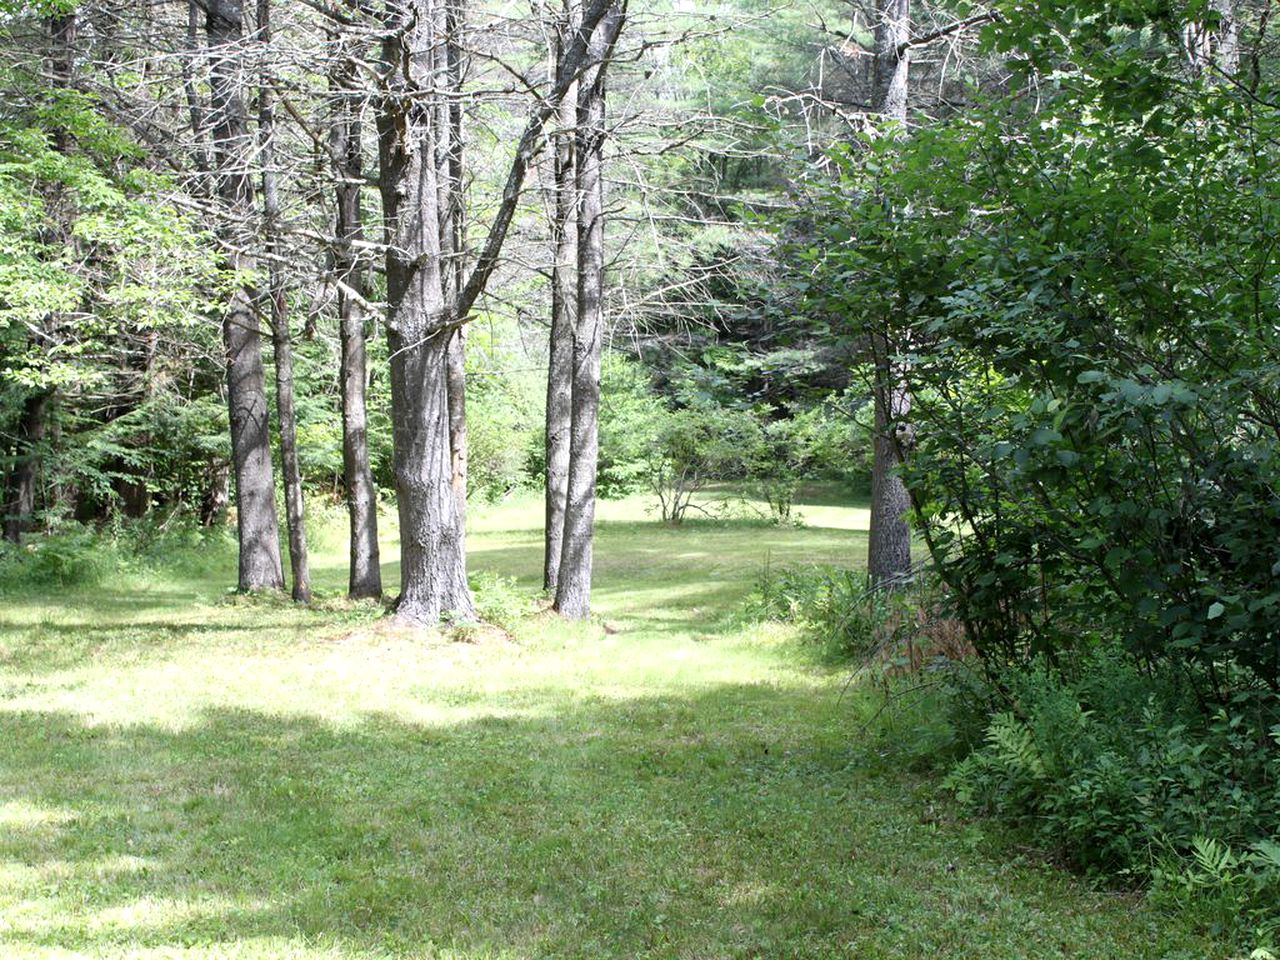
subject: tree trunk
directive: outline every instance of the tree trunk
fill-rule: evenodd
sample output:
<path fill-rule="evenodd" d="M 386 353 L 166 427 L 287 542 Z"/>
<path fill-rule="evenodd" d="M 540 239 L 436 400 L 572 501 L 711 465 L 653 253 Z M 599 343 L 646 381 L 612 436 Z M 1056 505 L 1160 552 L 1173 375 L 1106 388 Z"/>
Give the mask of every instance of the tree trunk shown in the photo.
<path fill-rule="evenodd" d="M 896 470 L 900 461 L 894 430 L 903 425 L 910 409 L 910 398 L 893 358 L 897 347 L 886 335 L 878 333 L 872 336 L 874 425 L 871 514 L 868 547 L 868 573 L 874 586 L 897 590 L 911 579 L 911 536 L 906 517 L 910 504 L 908 493 Z M 905 133 L 910 56 L 910 0 L 882 0 L 875 32 L 875 106 L 882 119 L 898 125 L 895 135 Z"/>
<path fill-rule="evenodd" d="M 1192 73 L 1197 76 L 1216 67 L 1216 78 L 1234 76 L 1238 70 L 1240 53 L 1239 22 L 1236 16 L 1234 0 L 1209 0 L 1208 11 L 1214 15 L 1214 20 L 1211 24 L 1199 19 L 1184 26 L 1184 43 L 1190 63 Z"/>
<path fill-rule="evenodd" d="M 337 97 L 336 115 L 331 134 L 331 147 L 336 169 L 336 225 L 335 272 L 339 282 L 338 297 L 341 349 L 340 378 L 343 424 L 344 475 L 350 526 L 349 565 L 349 596 L 354 599 L 374 599 L 382 597 L 377 511 L 377 494 L 369 462 L 366 399 L 367 370 L 366 355 L 364 272 L 358 247 L 363 241 L 361 190 L 364 177 L 358 87 L 350 56 L 344 48 L 335 58 L 330 83 Z"/>
<path fill-rule="evenodd" d="M 593 558 L 593 536 L 598 458 L 598 419 L 603 321 L 604 259 L 604 205 L 603 150 L 605 138 L 605 83 L 609 56 L 622 25 L 623 9 L 615 4 L 592 33 L 591 59 L 598 64 L 584 76 L 578 100 L 576 181 L 578 194 L 577 305 L 574 330 L 569 464 L 560 565 L 553 608 L 565 617 L 577 619 L 589 617 Z"/>
<path fill-rule="evenodd" d="M 877 383 L 875 389 L 874 451 L 871 493 L 872 500 L 868 556 L 868 572 L 874 586 L 895 589 L 906 585 L 911 577 L 911 536 L 906 517 L 910 507 L 910 499 L 904 484 L 895 471 L 901 462 L 898 434 L 903 431 L 910 412 L 910 396 L 890 364 L 877 360 Z M 882 370 L 887 378 L 883 381 L 879 378 Z"/>
<path fill-rule="evenodd" d="M 378 113 L 380 172 L 387 249 L 386 266 L 395 473 L 401 523 L 402 579 L 397 615 L 408 622 L 435 623 L 445 613 L 472 618 L 475 608 L 466 582 L 463 516 L 454 486 L 449 394 L 449 354 L 455 330 L 465 322 L 492 275 L 520 200 L 521 190 L 543 130 L 588 54 L 586 36 L 612 6 L 615 0 L 594 0 L 551 91 L 534 106 L 518 141 L 491 226 L 474 265 L 462 283 L 459 272 L 450 281 L 441 243 L 454 201 L 441 205 L 439 156 L 440 138 L 445 135 L 438 118 L 438 49 L 450 28 L 444 0 L 391 0 L 384 15 L 382 47 L 386 85 Z"/>
<path fill-rule="evenodd" d="M 446 303 L 455 304 L 464 282 L 465 256 L 463 232 L 463 94 L 462 33 L 464 22 L 464 9 L 461 0 L 439 0 L 443 3 L 444 44 L 437 44 L 436 87 L 444 93 L 438 103 L 439 141 L 437 147 L 439 202 L 441 214 L 441 248 Z M 465 328 L 459 326 L 451 338 L 448 360 L 448 382 L 452 487 L 457 498 L 459 514 L 465 519 L 467 490 L 467 432 L 466 417 Z"/>
<path fill-rule="evenodd" d="M 554 597 L 558 581 L 564 530 L 570 448 L 574 325 L 577 297 L 577 197 L 575 156 L 577 117 L 577 84 L 567 92 L 558 112 L 554 160 L 554 221 L 552 225 L 554 248 L 544 442 L 545 448 L 545 472 L 544 589 Z M 567 37 L 576 27 L 578 12 L 575 0 L 566 0 L 565 28 L 557 39 L 556 60 L 558 65 L 563 56 Z"/>
<path fill-rule="evenodd" d="M 875 110 L 883 119 L 905 124 L 907 116 L 908 86 L 911 50 L 907 45 L 910 40 L 910 0 L 880 0 L 877 23 L 875 28 L 874 103 Z"/>
<path fill-rule="evenodd" d="M 389 81 L 378 117 L 380 169 L 387 249 L 386 264 L 395 474 L 401 530 L 401 589 L 396 616 L 408 622 L 434 624 L 445 614 L 474 618 L 474 605 L 466 580 L 463 520 L 454 490 L 448 379 L 454 318 L 445 297 L 445 269 L 441 251 L 442 221 L 436 152 L 438 131 L 429 99 L 434 50 L 444 31 L 443 6 L 430 0 L 393 3 L 382 48 Z"/>
<path fill-rule="evenodd" d="M 222 330 L 227 359 L 228 396 L 239 537 L 239 587 L 242 591 L 283 590 L 268 411 L 260 332 L 249 289 L 239 286 L 229 298 Z M 207 0 L 206 30 L 210 60 L 211 123 L 215 170 L 222 207 L 224 242 L 227 266 L 236 271 L 251 271 L 257 266 L 247 251 L 252 240 L 246 227 L 253 219 L 253 192 L 250 178 L 253 150 L 244 104 L 242 5 L 239 0 Z"/>
<path fill-rule="evenodd" d="M 265 242 L 268 259 L 268 293 L 274 352 L 282 470 L 285 490 L 286 519 L 291 570 L 293 600 L 309 604 L 311 597 L 310 577 L 305 528 L 305 508 L 296 437 L 295 387 L 287 299 L 280 249 L 280 208 L 274 164 L 274 109 L 270 65 L 265 65 L 259 88 L 259 130 Z M 258 36 L 264 59 L 270 56 L 271 47 L 270 0 L 258 0 Z"/>
<path fill-rule="evenodd" d="M 30 529 L 35 506 L 40 460 L 40 445 L 44 439 L 50 395 L 46 390 L 27 396 L 24 402 L 14 454 L 14 463 L 10 474 L 8 495 L 3 527 L 3 539 L 12 543 L 19 543 L 23 533 Z"/>
<path fill-rule="evenodd" d="M 229 498 L 229 465 L 224 461 L 210 461 L 206 475 L 206 483 L 200 505 L 200 522 L 203 527 L 210 528 L 221 525 L 225 522 Z"/>

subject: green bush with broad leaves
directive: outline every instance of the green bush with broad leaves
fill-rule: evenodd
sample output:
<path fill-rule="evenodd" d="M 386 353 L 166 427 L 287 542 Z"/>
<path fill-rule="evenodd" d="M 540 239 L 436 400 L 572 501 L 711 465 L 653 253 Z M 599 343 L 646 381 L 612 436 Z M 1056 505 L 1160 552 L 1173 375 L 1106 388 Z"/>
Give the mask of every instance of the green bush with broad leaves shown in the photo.
<path fill-rule="evenodd" d="M 1010 86 L 954 118 L 912 129 L 910 137 L 867 137 L 834 159 L 840 176 L 816 175 L 808 183 L 812 220 L 791 232 L 794 275 L 815 324 L 890 346 L 893 368 L 911 394 L 915 446 L 900 469 L 912 499 L 912 522 L 986 672 L 985 739 L 951 779 L 966 803 L 1023 824 L 1085 868 L 1157 882 L 1158 890 L 1221 896 L 1221 915 L 1263 934 L 1278 915 L 1268 852 L 1279 834 L 1277 721 L 1280 710 L 1280 264 L 1280 195 L 1273 186 L 1280 163 L 1280 84 L 1269 66 L 1227 83 L 1218 71 L 1187 71 L 1184 28 L 1206 16 L 1205 4 L 1139 6 L 1087 2 L 1012 8 L 983 28 L 990 51 L 1015 55 Z"/>
<path fill-rule="evenodd" d="M 1009 670 L 1000 678 L 1002 709 L 988 719 L 982 743 L 953 769 L 945 783 L 965 808 L 1020 826 L 1039 844 L 1087 871 L 1151 885 L 1156 897 L 1225 934 L 1244 927 L 1260 942 L 1272 942 L 1280 927 L 1280 859 L 1280 750 L 1280 708 L 1262 708 L 1257 698 L 1242 697 L 1206 715 L 1197 699 L 1198 679 L 1179 672 L 1146 673 L 1120 652 L 1101 650 L 1072 665 L 1069 674 L 1040 660 L 1029 669 Z M 952 700 L 953 708 L 971 709 L 973 701 Z M 972 726 L 968 717 L 956 718 L 958 727 Z"/>

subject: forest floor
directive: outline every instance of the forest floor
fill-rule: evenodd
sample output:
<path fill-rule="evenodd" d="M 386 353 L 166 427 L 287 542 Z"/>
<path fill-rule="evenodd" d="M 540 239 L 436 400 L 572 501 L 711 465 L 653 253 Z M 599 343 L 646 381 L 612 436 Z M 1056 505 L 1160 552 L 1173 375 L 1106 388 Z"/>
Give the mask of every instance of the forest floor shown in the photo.
<path fill-rule="evenodd" d="M 7 595 L 0 610 L 0 958 L 18 960 L 76 957 L 208 960 L 335 960 L 385 958 L 973 958 L 1208 958 L 1226 953 L 1132 896 L 1097 891 L 986 825 L 954 819 L 935 774 L 914 773 L 903 759 L 912 731 L 865 732 L 875 697 L 805 652 L 786 628 L 745 624 L 741 602 L 765 563 L 860 562 L 865 548 L 865 511 L 833 505 L 802 505 L 807 527 L 781 529 L 745 519 L 663 528 L 635 500 L 603 505 L 598 541 L 596 602 L 603 622 L 569 627 L 537 612 L 517 618 L 510 639 L 482 631 L 469 642 L 386 630 L 370 610 L 330 599 L 312 610 L 227 596 L 234 557 L 211 555 L 203 567 L 112 578 L 102 588 Z M 528 500 L 472 512 L 471 567 L 515 578 L 526 596 L 539 587 L 541 503 Z M 318 584 L 336 597 L 345 581 L 340 523 L 316 536 Z"/>

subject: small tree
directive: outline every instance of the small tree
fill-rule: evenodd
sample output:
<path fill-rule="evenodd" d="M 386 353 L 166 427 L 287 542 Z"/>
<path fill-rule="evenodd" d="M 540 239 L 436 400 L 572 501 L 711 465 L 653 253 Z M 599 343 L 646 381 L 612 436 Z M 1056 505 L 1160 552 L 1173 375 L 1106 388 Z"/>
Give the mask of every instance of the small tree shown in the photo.
<path fill-rule="evenodd" d="M 761 445 L 759 427 L 750 414 L 705 400 L 668 414 L 659 429 L 648 459 L 649 483 L 659 502 L 663 522 L 679 526 L 690 507 L 700 509 L 692 502 L 694 495 L 716 481 L 740 478 L 745 474 L 750 455 Z"/>
<path fill-rule="evenodd" d="M 759 443 L 750 453 L 747 475 L 752 491 L 765 501 L 776 524 L 792 523 L 795 496 L 802 482 L 813 478 L 825 468 L 837 462 L 848 433 L 847 427 L 830 419 L 821 407 L 814 407 L 789 417 L 765 422 L 759 429 Z"/>

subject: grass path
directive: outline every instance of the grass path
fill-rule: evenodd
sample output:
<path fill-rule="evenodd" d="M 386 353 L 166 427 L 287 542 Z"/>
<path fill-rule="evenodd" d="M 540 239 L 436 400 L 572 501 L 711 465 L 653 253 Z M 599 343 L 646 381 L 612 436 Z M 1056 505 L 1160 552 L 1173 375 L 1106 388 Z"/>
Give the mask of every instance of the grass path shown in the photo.
<path fill-rule="evenodd" d="M 614 633 L 533 616 L 516 627 L 517 642 L 460 643 L 388 633 L 367 612 L 333 603 L 316 612 L 223 597 L 233 566 L 217 563 L 206 578 L 121 579 L 89 594 L 6 597 L 0 610 L 0 959 L 84 957 L 159 960 L 371 960 L 375 958 L 983 958 L 1194 958 L 1223 956 L 1173 920 L 1148 913 L 1138 900 L 1099 893 L 972 826 L 937 815 L 936 783 L 902 771 L 887 743 L 855 735 L 868 706 L 859 695 L 840 697 L 844 676 L 809 663 L 780 629 L 742 627 L 734 613 L 762 563 L 861 558 L 866 514 L 836 506 L 802 508 L 811 526 L 787 531 L 746 523 L 661 529 L 633 503 L 605 504 L 599 529 L 597 606 Z M 472 568 L 517 578 L 528 593 L 538 586 L 540 505 L 529 500 L 472 516 Z M 315 560 L 321 584 L 336 592 L 344 581 L 340 541 Z"/>

